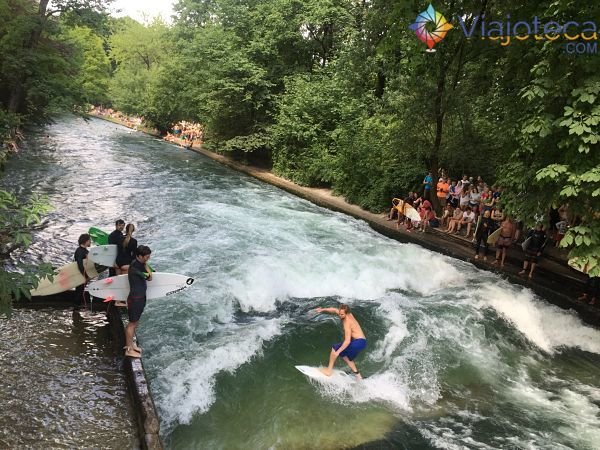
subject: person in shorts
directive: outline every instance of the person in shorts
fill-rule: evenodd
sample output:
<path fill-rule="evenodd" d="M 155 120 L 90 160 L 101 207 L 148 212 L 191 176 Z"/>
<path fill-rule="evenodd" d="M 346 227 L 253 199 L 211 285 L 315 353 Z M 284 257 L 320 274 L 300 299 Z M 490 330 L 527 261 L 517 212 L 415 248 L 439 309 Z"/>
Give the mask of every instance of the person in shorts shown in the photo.
<path fill-rule="evenodd" d="M 146 304 L 147 281 L 152 281 L 152 272 L 147 263 L 150 258 L 151 253 L 151 249 L 144 245 L 140 245 L 135 251 L 135 258 L 129 266 L 128 275 L 130 290 L 127 300 L 129 322 L 125 331 L 126 341 L 125 352 L 125 356 L 136 358 L 141 356 L 142 349 L 135 344 L 133 340 L 138 324 Z"/>

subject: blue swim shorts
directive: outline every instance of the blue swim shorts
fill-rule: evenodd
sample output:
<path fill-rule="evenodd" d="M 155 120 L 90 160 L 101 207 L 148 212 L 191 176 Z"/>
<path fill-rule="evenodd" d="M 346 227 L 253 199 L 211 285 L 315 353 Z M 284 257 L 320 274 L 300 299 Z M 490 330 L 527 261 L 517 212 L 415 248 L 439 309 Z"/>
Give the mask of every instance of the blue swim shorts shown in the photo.
<path fill-rule="evenodd" d="M 360 339 L 355 339 L 351 341 L 351 342 L 345 350 L 341 352 L 339 356 L 344 357 L 348 357 L 349 360 L 353 361 L 357 357 L 360 352 L 366 348 L 367 344 L 367 340 L 363 338 L 358 338 Z M 337 351 L 343 344 L 343 342 L 332 345 L 332 350 Z"/>

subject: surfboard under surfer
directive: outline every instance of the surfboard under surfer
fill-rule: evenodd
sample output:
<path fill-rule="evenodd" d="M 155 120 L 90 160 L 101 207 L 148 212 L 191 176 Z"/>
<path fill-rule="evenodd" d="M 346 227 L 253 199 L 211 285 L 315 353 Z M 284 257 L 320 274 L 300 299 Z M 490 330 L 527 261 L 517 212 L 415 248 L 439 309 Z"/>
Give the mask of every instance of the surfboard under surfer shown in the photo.
<path fill-rule="evenodd" d="M 359 353 L 366 348 L 367 342 L 366 338 L 358 322 L 350 311 L 349 305 L 341 304 L 339 308 L 316 308 L 316 313 L 326 313 L 337 314 L 341 320 L 344 333 L 344 340 L 340 343 L 334 344 L 331 349 L 328 367 L 319 369 L 327 376 L 331 376 L 335 362 L 340 355 L 358 379 L 363 379 L 354 362 Z"/>

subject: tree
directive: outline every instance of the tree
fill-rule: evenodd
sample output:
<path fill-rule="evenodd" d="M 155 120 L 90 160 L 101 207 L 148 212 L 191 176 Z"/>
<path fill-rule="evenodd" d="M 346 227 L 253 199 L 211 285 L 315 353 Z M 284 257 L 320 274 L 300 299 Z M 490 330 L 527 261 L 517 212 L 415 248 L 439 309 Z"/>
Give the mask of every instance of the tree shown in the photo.
<path fill-rule="evenodd" d="M 4 251 L 0 253 L 0 257 L 6 257 L 2 253 L 10 251 L 16 246 L 28 246 L 31 242 L 29 230 L 32 225 L 39 222 L 43 214 L 47 212 L 49 208 L 46 200 L 35 195 L 25 202 L 21 202 L 12 194 L 0 190 L 0 246 Z M 52 268 L 48 265 L 34 266 L 21 264 L 17 267 L 20 271 L 6 271 L 3 265 L 0 269 L 0 313 L 8 313 L 13 299 L 19 299 L 23 297 L 30 298 L 30 290 L 36 287 L 40 277 L 52 273 Z"/>

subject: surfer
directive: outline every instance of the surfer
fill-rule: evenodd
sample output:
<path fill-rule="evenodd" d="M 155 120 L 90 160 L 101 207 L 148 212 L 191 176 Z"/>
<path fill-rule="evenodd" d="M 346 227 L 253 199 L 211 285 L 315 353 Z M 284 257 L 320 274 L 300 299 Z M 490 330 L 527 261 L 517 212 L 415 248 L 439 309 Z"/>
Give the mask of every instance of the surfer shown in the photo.
<path fill-rule="evenodd" d="M 328 367 L 320 370 L 327 376 L 331 376 L 336 359 L 337 359 L 340 355 L 358 379 L 363 379 L 354 362 L 359 353 L 366 348 L 367 342 L 366 338 L 358 322 L 352 314 L 348 305 L 341 304 L 339 308 L 316 308 L 316 313 L 326 313 L 337 314 L 341 320 L 344 332 L 344 341 L 333 345 L 331 350 Z"/>
<path fill-rule="evenodd" d="M 78 242 L 79 245 L 74 254 L 74 261 L 77 262 L 78 269 L 85 279 L 85 283 L 82 284 L 76 287 L 75 292 L 75 297 L 76 305 L 81 304 L 86 304 L 85 285 L 89 279 L 85 270 L 85 261 L 84 261 L 87 257 L 89 252 L 88 249 L 91 245 L 91 238 L 89 234 L 85 233 L 80 235 Z"/>
<path fill-rule="evenodd" d="M 109 234 L 108 239 L 108 245 L 116 245 L 118 250 L 120 248 L 124 239 L 123 233 L 122 233 L 125 226 L 125 222 L 121 219 L 120 219 L 115 222 L 115 230 Z M 114 276 L 117 274 L 116 271 L 117 266 L 115 264 L 115 267 L 109 268 L 109 276 Z"/>
<path fill-rule="evenodd" d="M 130 357 L 139 358 L 141 354 L 142 349 L 134 343 L 133 338 L 140 319 L 146 304 L 147 281 L 152 281 L 152 272 L 147 263 L 150 258 L 151 253 L 151 249 L 144 245 L 140 245 L 135 251 L 136 256 L 129 266 L 128 275 L 130 290 L 127 300 L 129 322 L 125 331 L 126 338 L 125 355 Z"/>

